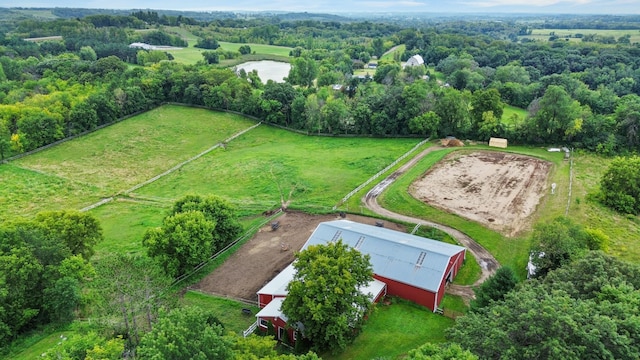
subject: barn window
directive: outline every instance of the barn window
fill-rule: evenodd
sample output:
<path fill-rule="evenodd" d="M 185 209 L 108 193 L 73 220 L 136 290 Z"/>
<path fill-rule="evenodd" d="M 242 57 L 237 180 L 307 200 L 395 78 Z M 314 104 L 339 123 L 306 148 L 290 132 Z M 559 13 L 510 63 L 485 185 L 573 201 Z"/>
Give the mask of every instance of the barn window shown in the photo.
<path fill-rule="evenodd" d="M 364 235 L 363 237 L 362 235 L 358 240 L 354 247 L 355 249 L 359 250 L 361 246 L 365 239 Z"/>
<path fill-rule="evenodd" d="M 259 323 L 261 327 L 268 328 L 268 321 L 264 319 L 260 318 L 260 319 Z"/>
<path fill-rule="evenodd" d="M 285 336 L 285 328 L 282 327 L 278 327 L 278 338 L 279 340 L 283 340 Z"/>
<path fill-rule="evenodd" d="M 338 230 L 333 237 L 331 241 L 333 242 L 337 241 L 340 237 L 342 232 L 341 230 Z"/>

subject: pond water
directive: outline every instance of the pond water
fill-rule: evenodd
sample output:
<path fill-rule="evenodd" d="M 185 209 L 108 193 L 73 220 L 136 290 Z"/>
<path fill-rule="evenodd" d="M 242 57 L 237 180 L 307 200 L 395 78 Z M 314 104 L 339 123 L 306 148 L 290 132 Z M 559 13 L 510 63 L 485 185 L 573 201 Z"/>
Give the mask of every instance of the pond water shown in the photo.
<path fill-rule="evenodd" d="M 276 82 L 284 82 L 284 78 L 288 76 L 291 66 L 289 63 L 266 60 L 260 61 L 251 61 L 240 64 L 236 66 L 236 70 L 244 69 L 248 73 L 255 69 L 258 73 L 258 75 L 263 83 L 265 83 L 269 80 L 272 80 Z"/>

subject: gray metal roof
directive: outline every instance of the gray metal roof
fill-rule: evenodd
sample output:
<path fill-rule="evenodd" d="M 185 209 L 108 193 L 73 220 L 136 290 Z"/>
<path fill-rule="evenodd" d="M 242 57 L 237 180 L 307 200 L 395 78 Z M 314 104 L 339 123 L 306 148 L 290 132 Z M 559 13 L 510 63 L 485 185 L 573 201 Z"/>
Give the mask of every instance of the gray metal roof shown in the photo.
<path fill-rule="evenodd" d="M 341 239 L 346 244 L 370 256 L 373 272 L 377 275 L 436 293 L 445 276 L 445 272 L 451 257 L 466 249 L 463 247 L 375 226 L 344 220 L 337 220 L 319 224 L 311 236 L 302 248 L 303 250 L 312 245 L 324 244 Z"/>

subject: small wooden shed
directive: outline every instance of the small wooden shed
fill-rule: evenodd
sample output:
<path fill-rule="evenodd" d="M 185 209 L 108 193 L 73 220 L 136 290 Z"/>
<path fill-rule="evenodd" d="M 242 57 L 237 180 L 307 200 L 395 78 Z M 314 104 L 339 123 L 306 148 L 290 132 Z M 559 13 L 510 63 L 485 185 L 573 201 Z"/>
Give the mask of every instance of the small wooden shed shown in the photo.
<path fill-rule="evenodd" d="M 506 148 L 507 148 L 508 143 L 507 139 L 502 138 L 498 138 L 492 137 L 489 141 L 489 146 L 493 147 Z"/>

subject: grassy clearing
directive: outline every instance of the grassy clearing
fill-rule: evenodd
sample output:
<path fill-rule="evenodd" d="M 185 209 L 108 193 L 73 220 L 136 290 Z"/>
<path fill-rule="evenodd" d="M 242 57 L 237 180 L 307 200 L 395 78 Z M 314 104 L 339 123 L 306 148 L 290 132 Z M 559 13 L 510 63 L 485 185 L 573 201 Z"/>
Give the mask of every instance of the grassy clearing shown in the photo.
<path fill-rule="evenodd" d="M 167 213 L 171 204 L 150 204 L 127 201 L 115 201 L 92 210 L 91 214 L 95 216 L 101 223 L 104 233 L 105 240 L 95 246 L 96 257 L 100 257 L 103 254 L 114 254 L 137 253 L 143 251 L 142 242 L 142 237 L 147 229 L 160 226 L 163 218 Z"/>
<path fill-rule="evenodd" d="M 391 49 L 385 53 L 381 56 L 380 60 L 389 61 L 393 61 L 394 59 L 395 54 L 399 54 L 397 55 L 399 56 L 406 51 L 406 45 L 402 44 Z"/>
<path fill-rule="evenodd" d="M 13 163 L 0 165 L 0 205 L 0 222 L 19 216 L 31 216 L 40 211 L 51 210 L 57 210 L 69 208 L 80 208 L 100 200 L 100 193 L 96 187 L 89 184 L 62 178 L 57 176 L 44 174 L 17 166 Z"/>
<path fill-rule="evenodd" d="M 274 55 L 288 57 L 290 52 L 294 48 L 282 46 L 248 43 L 236 43 L 226 42 L 220 41 L 219 44 L 222 49 L 226 51 L 239 51 L 239 48 L 244 45 L 250 45 L 252 53 Z"/>
<path fill-rule="evenodd" d="M 589 154 L 578 153 L 574 155 L 574 178 L 571 201 L 568 216 L 576 221 L 589 227 L 601 229 L 610 236 L 611 240 L 608 252 L 613 255 L 636 263 L 640 261 L 640 220 L 639 216 L 622 215 L 596 202 L 592 197 L 599 189 L 599 183 L 602 176 L 612 159 Z"/>
<path fill-rule="evenodd" d="M 258 306 L 251 305 L 230 299 L 212 296 L 194 291 L 187 291 L 182 302 L 187 305 L 197 306 L 212 312 L 224 325 L 226 330 L 241 335 L 243 331 L 256 321 L 255 315 L 259 310 Z M 251 315 L 243 314 L 242 309 L 247 307 L 253 311 Z"/>
<path fill-rule="evenodd" d="M 575 38 L 576 33 L 585 35 L 594 34 L 607 37 L 612 35 L 616 40 L 625 35 L 631 35 L 630 39 L 631 43 L 636 43 L 640 42 L 640 30 L 618 30 L 596 29 L 533 29 L 531 35 L 523 36 L 520 38 L 528 38 L 533 40 L 548 41 L 552 33 L 561 38 L 567 38 L 571 41 L 581 42 L 582 38 Z"/>
<path fill-rule="evenodd" d="M 174 199 L 188 193 L 215 194 L 229 199 L 242 208 L 254 208 L 259 212 L 280 205 L 281 188 L 286 202 L 291 192 L 291 208 L 326 211 L 338 202 L 344 195 L 418 143 L 418 139 L 386 139 L 309 137 L 267 126 L 260 126 L 230 143 L 226 148 L 217 150 L 186 166 L 179 172 L 174 173 L 137 191 L 139 195 L 160 198 Z"/>
<path fill-rule="evenodd" d="M 254 122 L 237 115 L 181 106 L 163 106 L 90 134 L 14 162 L 18 166 L 92 185 L 98 187 L 103 195 L 118 193 L 144 181 L 201 152 L 241 130 L 251 126 Z"/>
<path fill-rule="evenodd" d="M 508 125 L 514 125 L 518 121 L 523 121 L 527 115 L 527 111 L 524 109 L 509 105 L 506 105 L 504 108 L 502 118 L 502 122 Z"/>
<path fill-rule="evenodd" d="M 21 360 L 32 360 L 40 358 L 42 354 L 50 350 L 59 344 L 61 340 L 61 335 L 68 338 L 76 332 L 70 324 L 67 328 L 55 330 L 48 328 L 38 331 L 36 331 L 29 335 L 22 338 L 17 342 L 13 343 L 12 347 L 6 355 L 0 355 L 0 358 L 4 359 Z"/>
<path fill-rule="evenodd" d="M 168 50 L 167 52 L 171 54 L 174 58 L 173 61 L 188 65 L 193 65 L 200 61 L 204 60 L 202 53 L 206 49 L 202 49 L 193 47 L 184 48 L 175 50 Z"/>
<path fill-rule="evenodd" d="M 443 333 L 445 329 L 453 325 L 454 320 L 433 313 L 428 309 L 401 299 L 393 299 L 391 305 L 378 304 L 374 312 L 367 321 L 362 331 L 351 346 L 338 355 L 322 354 L 322 358 L 327 360 L 350 359 L 372 359 L 380 357 L 391 359 L 401 358 L 410 350 L 429 342 L 441 342 L 445 341 Z"/>

